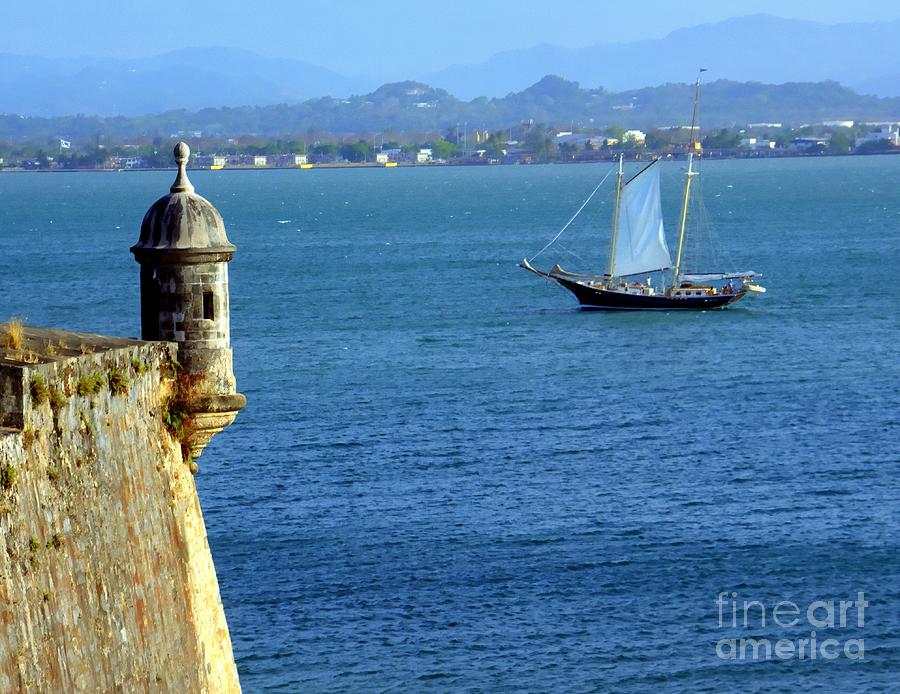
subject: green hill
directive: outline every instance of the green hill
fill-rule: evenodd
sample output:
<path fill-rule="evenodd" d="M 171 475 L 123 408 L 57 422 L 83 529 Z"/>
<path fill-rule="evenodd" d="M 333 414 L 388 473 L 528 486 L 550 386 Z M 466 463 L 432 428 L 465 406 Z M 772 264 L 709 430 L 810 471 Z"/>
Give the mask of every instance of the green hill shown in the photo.
<path fill-rule="evenodd" d="M 673 84 L 616 93 L 598 89 L 581 89 L 577 83 L 549 75 L 523 91 L 500 98 L 461 101 L 445 91 L 415 81 L 386 84 L 372 93 L 343 99 L 323 97 L 292 105 L 205 109 L 198 111 L 171 111 L 153 115 L 105 118 L 80 116 L 33 118 L 10 114 L 0 116 L 0 141 L 51 141 L 55 138 L 77 140 L 167 137 L 184 132 L 202 132 L 203 137 L 237 137 L 243 135 L 313 139 L 325 134 L 371 135 L 375 133 L 442 133 L 465 123 L 469 128 L 500 129 L 531 121 L 586 128 L 604 128 L 612 125 L 642 129 L 686 124 L 690 117 L 693 85 Z M 826 120 L 900 121 L 900 99 L 861 95 L 835 82 L 771 84 L 718 80 L 703 87 L 701 127 L 706 128 L 730 127 L 753 122 L 776 122 L 794 126 Z"/>

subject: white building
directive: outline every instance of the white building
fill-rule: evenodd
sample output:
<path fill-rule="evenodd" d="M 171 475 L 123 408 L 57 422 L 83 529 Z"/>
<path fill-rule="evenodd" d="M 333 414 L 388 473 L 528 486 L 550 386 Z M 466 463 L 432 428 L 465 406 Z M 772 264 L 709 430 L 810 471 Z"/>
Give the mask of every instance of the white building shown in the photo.
<path fill-rule="evenodd" d="M 254 156 L 254 166 L 263 167 L 267 165 L 267 156 Z"/>
<path fill-rule="evenodd" d="M 865 137 L 856 139 L 854 144 L 857 148 L 864 143 L 882 140 L 886 140 L 893 146 L 900 146 L 900 124 L 893 124 L 889 123 L 881 126 L 879 130 L 868 133 Z"/>
<path fill-rule="evenodd" d="M 739 147 L 743 149 L 748 149 L 754 151 L 764 149 L 774 149 L 776 145 L 775 141 L 772 140 L 760 139 L 752 137 L 742 138 L 739 142 Z"/>
<path fill-rule="evenodd" d="M 301 155 L 294 155 L 294 165 L 303 165 L 308 163 L 308 157 L 305 153 Z"/>
<path fill-rule="evenodd" d="M 379 152 L 381 153 L 376 153 L 375 157 L 376 163 L 380 164 L 384 164 L 389 162 L 390 158 L 388 154 L 383 152 Z"/>
<path fill-rule="evenodd" d="M 222 167 L 226 166 L 227 162 L 227 157 L 223 156 L 213 156 L 213 166 Z"/>
<path fill-rule="evenodd" d="M 422 148 L 416 155 L 416 163 L 424 163 L 432 161 L 433 155 L 431 148 Z"/>

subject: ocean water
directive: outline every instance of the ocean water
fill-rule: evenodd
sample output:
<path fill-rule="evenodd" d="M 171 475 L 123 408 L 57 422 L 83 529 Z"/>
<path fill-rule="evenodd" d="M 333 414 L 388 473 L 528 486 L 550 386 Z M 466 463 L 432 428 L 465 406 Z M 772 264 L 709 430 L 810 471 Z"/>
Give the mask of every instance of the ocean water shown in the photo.
<path fill-rule="evenodd" d="M 515 267 L 551 239 L 609 168 L 605 165 L 190 173 L 197 190 L 219 208 L 238 251 L 231 265 L 232 332 L 237 380 L 250 405 L 204 452 L 197 481 L 243 687 L 246 692 L 397 692 L 896 691 L 900 657 L 900 324 L 896 269 L 900 251 L 900 156 L 704 162 L 702 179 L 707 210 L 731 269 L 762 271 L 768 292 L 716 313 L 612 313 L 580 312 L 570 294 Z M 124 335 L 139 333 L 138 268 L 130 253 L 145 209 L 168 190 L 174 172 L 0 175 L 0 319 L 19 314 L 31 323 Z M 537 263 L 593 271 L 604 263 L 610 204 L 599 198 Z M 836 640 L 815 658 L 727 659 L 729 638 Z M 674 229 L 681 163 L 663 163 L 666 224 Z M 862 591 L 867 604 L 831 627 L 814 601 L 856 601 Z M 778 601 L 794 602 L 801 613 L 795 626 L 776 625 L 771 610 Z M 744 629 L 743 600 L 768 608 L 765 626 L 754 608 Z"/>

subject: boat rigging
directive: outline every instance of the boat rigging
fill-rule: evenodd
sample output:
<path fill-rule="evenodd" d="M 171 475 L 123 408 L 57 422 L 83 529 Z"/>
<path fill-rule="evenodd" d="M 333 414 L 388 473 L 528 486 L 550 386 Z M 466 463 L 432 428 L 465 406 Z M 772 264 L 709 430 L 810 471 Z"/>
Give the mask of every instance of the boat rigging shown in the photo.
<path fill-rule="evenodd" d="M 571 290 L 583 308 L 615 310 L 701 310 L 725 307 L 741 299 L 749 293 L 762 293 L 766 290 L 752 282 L 758 273 L 747 272 L 682 273 L 682 264 L 692 180 L 699 173 L 693 168 L 695 152 L 700 155 L 697 125 L 701 80 L 699 75 L 695 87 L 686 175 L 680 216 L 677 249 L 673 264 L 666 241 L 661 209 L 659 163 L 656 158 L 625 183 L 622 154 L 618 161 L 615 197 L 607 272 L 602 275 L 581 274 L 569 272 L 556 265 L 548 271 L 541 271 L 523 259 L 519 266 Z M 576 213 L 550 243 L 541 252 L 555 242 L 596 193 L 596 188 Z M 670 283 L 664 280 L 669 269 L 673 273 Z M 662 278 L 654 287 L 652 274 Z M 647 276 L 646 282 L 639 281 L 643 276 Z"/>

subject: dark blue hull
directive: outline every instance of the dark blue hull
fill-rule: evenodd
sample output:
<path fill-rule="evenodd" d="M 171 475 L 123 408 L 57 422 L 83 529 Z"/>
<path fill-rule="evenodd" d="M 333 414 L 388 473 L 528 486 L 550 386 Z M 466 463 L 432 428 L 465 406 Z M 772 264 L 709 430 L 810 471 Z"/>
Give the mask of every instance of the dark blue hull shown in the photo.
<path fill-rule="evenodd" d="M 558 283 L 573 293 L 583 309 L 604 310 L 658 310 L 662 311 L 685 310 L 704 310 L 721 309 L 745 296 L 746 291 L 729 294 L 719 294 L 694 297 L 673 297 L 662 294 L 654 295 L 632 294 L 592 287 L 556 276 L 550 276 Z"/>

